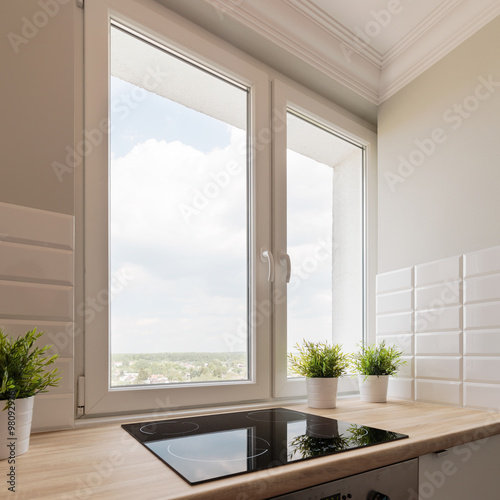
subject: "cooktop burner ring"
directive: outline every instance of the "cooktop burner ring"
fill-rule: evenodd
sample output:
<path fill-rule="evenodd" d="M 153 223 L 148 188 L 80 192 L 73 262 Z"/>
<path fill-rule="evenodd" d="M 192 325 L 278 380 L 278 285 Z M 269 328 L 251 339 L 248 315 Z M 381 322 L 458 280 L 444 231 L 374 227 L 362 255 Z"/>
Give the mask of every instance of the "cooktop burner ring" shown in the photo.
<path fill-rule="evenodd" d="M 306 414 L 291 410 L 283 409 L 270 409 L 268 410 L 258 410 L 250 412 L 246 415 L 248 419 L 260 422 L 291 422 L 303 420 L 308 416 Z"/>
<path fill-rule="evenodd" d="M 176 442 L 174 441 L 168 445 L 167 449 L 170 454 L 175 457 L 184 460 L 195 462 L 200 462 L 204 463 L 211 462 L 219 463 L 222 459 L 227 462 L 238 462 L 242 460 L 251 460 L 264 454 L 268 452 L 271 446 L 269 442 L 264 439 L 259 437 L 254 436 L 250 438 L 252 442 L 256 444 L 255 451 L 257 452 L 250 456 L 249 454 L 242 459 L 241 457 L 236 458 L 224 457 L 204 457 L 194 458 L 183 456 L 183 454 L 176 454 L 174 449 L 172 452 L 172 447 L 175 447 Z M 265 443 L 266 448 L 257 448 L 257 442 L 261 442 Z"/>
<path fill-rule="evenodd" d="M 174 421 L 156 422 L 147 423 L 139 428 L 140 432 L 147 435 L 152 436 L 179 436 L 187 434 L 194 432 L 199 429 L 199 425 L 193 422 L 179 422 L 175 420 Z M 147 431 L 146 428 L 150 428 L 153 430 L 151 432 Z M 165 432 L 166 429 L 169 432 Z"/>

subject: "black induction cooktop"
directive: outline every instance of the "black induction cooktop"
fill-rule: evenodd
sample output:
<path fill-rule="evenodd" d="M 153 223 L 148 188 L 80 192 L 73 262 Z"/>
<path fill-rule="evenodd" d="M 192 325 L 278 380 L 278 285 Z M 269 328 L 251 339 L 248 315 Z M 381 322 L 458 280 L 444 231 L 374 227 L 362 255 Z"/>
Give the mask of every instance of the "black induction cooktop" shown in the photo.
<path fill-rule="evenodd" d="M 390 442 L 409 437 L 402 434 L 281 408 L 221 414 L 122 425 L 122 427 L 183 478 L 191 484 L 195 484 L 230 476 L 261 470 L 359 448 Z"/>

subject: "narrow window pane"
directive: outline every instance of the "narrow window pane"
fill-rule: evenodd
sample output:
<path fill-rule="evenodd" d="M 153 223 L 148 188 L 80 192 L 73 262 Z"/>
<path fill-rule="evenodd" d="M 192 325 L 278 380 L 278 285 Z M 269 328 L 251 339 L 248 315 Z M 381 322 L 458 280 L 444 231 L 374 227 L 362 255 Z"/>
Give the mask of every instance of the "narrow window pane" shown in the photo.
<path fill-rule="evenodd" d="M 353 351 L 363 334 L 363 149 L 308 121 L 290 112 L 287 119 L 287 250 L 292 262 L 292 275 L 287 291 L 287 351 L 294 351 L 294 345 L 305 339 L 311 341 L 325 341 L 342 344 L 344 351 Z"/>
<path fill-rule="evenodd" d="M 111 386 L 239 380 L 248 379 L 248 340 L 246 336 L 248 312 L 247 199 L 247 113 L 248 91 L 113 26 L 111 40 L 112 54 L 111 81 L 110 239 L 110 284 L 112 295 L 110 308 Z"/>

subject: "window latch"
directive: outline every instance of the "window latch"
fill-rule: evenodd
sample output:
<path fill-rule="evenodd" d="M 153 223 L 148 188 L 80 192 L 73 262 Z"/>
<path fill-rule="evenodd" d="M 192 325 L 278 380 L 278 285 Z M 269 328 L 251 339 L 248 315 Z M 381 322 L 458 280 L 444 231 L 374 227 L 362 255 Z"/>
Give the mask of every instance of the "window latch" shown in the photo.
<path fill-rule="evenodd" d="M 270 250 L 266 250 L 263 248 L 261 249 L 260 258 L 261 262 L 266 263 L 267 261 L 268 265 L 268 280 L 269 282 L 273 282 L 274 278 L 274 259 L 271 251 Z"/>
<path fill-rule="evenodd" d="M 280 264 L 286 266 L 286 273 L 285 282 L 288 284 L 290 282 L 291 276 L 291 261 L 290 256 L 286 253 L 280 255 Z"/>

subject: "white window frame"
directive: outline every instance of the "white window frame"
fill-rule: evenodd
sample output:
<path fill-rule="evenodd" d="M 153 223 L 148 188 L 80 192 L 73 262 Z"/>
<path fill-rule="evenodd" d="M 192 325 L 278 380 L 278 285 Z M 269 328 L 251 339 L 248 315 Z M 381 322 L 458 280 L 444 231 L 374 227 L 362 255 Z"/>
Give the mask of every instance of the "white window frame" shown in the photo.
<path fill-rule="evenodd" d="M 287 377 L 287 360 L 283 353 L 287 350 L 286 324 L 287 320 L 287 286 L 285 282 L 286 264 L 277 257 L 287 253 L 286 226 L 287 206 L 286 200 L 287 126 L 286 116 L 288 110 L 294 110 L 343 138 L 359 146 L 364 149 L 363 182 L 364 213 L 363 236 L 363 265 L 364 285 L 363 330 L 364 341 L 373 342 L 375 338 L 374 317 L 373 291 L 376 265 L 375 257 L 376 239 L 375 219 L 368 214 L 376 213 L 376 134 L 360 123 L 352 118 L 343 110 L 331 103 L 305 90 L 301 90 L 276 78 L 273 83 L 273 187 L 273 251 L 276 258 L 276 278 L 274 283 L 275 311 L 273 319 L 273 332 L 285 332 L 284 336 L 275 334 L 273 338 L 274 372 L 273 397 L 278 398 L 286 398 L 302 396 L 306 392 L 305 377 Z M 339 380 L 339 395 L 351 393 L 357 391 L 357 383 L 355 379 L 343 378 Z"/>
<path fill-rule="evenodd" d="M 260 248 L 270 248 L 270 94 L 267 74 L 245 60 L 226 46 L 151 0 L 86 0 L 85 6 L 85 131 L 101 130 L 104 139 L 86 152 L 84 181 L 85 255 L 85 364 L 85 414 L 94 416 L 130 412 L 153 411 L 194 406 L 218 405 L 230 402 L 263 400 L 271 397 L 271 358 L 271 317 L 266 317 L 257 324 L 251 324 L 249 381 L 243 381 L 144 387 L 111 388 L 109 373 L 109 307 L 102 298 L 108 296 L 109 280 L 108 184 L 109 164 L 109 39 L 110 22 L 114 20 L 143 34 L 189 58 L 247 86 L 251 89 L 250 110 L 250 136 L 252 140 L 250 159 L 250 204 L 249 223 L 255 228 L 250 233 L 250 263 L 249 268 L 250 304 L 264 303 L 270 299 L 271 287 L 266 278 L 267 267 L 258 258 Z M 256 192 L 260 200 L 256 204 Z"/>
<path fill-rule="evenodd" d="M 84 196 L 84 215 L 85 309 L 76 312 L 85 315 L 85 415 L 92 416 L 221 405 L 231 403 L 252 403 L 305 396 L 305 383 L 303 379 L 287 379 L 286 372 L 286 305 L 279 298 L 286 294 L 283 283 L 284 268 L 279 261 L 279 255 L 287 250 L 282 229 L 286 214 L 285 185 L 280 165 L 286 165 L 286 118 L 283 126 L 283 119 L 289 106 L 361 146 L 365 149 L 365 329 L 366 341 L 374 342 L 375 332 L 376 216 L 376 135 L 369 125 L 328 101 L 297 85 L 278 79 L 238 51 L 168 10 L 153 0 L 86 0 L 85 5 L 85 131 L 101 130 L 104 139 L 85 153 Z M 109 373 L 109 308 L 99 301 L 99 309 L 92 306 L 98 298 L 106 295 L 109 287 L 108 226 L 108 207 L 109 139 L 107 131 L 109 112 L 109 32 L 111 19 L 142 33 L 160 43 L 249 87 L 252 95 L 250 111 L 251 137 L 250 195 L 251 203 L 250 224 L 256 228 L 251 232 L 250 249 L 250 317 L 259 319 L 250 322 L 251 340 L 249 348 L 252 362 L 249 381 L 224 382 L 167 386 L 111 388 Z M 268 265 L 259 258 L 262 249 L 273 250 L 276 275 L 272 286 L 267 280 Z M 348 380 L 340 384 L 340 392 L 356 390 Z M 271 80 L 273 85 L 271 115 Z"/>

